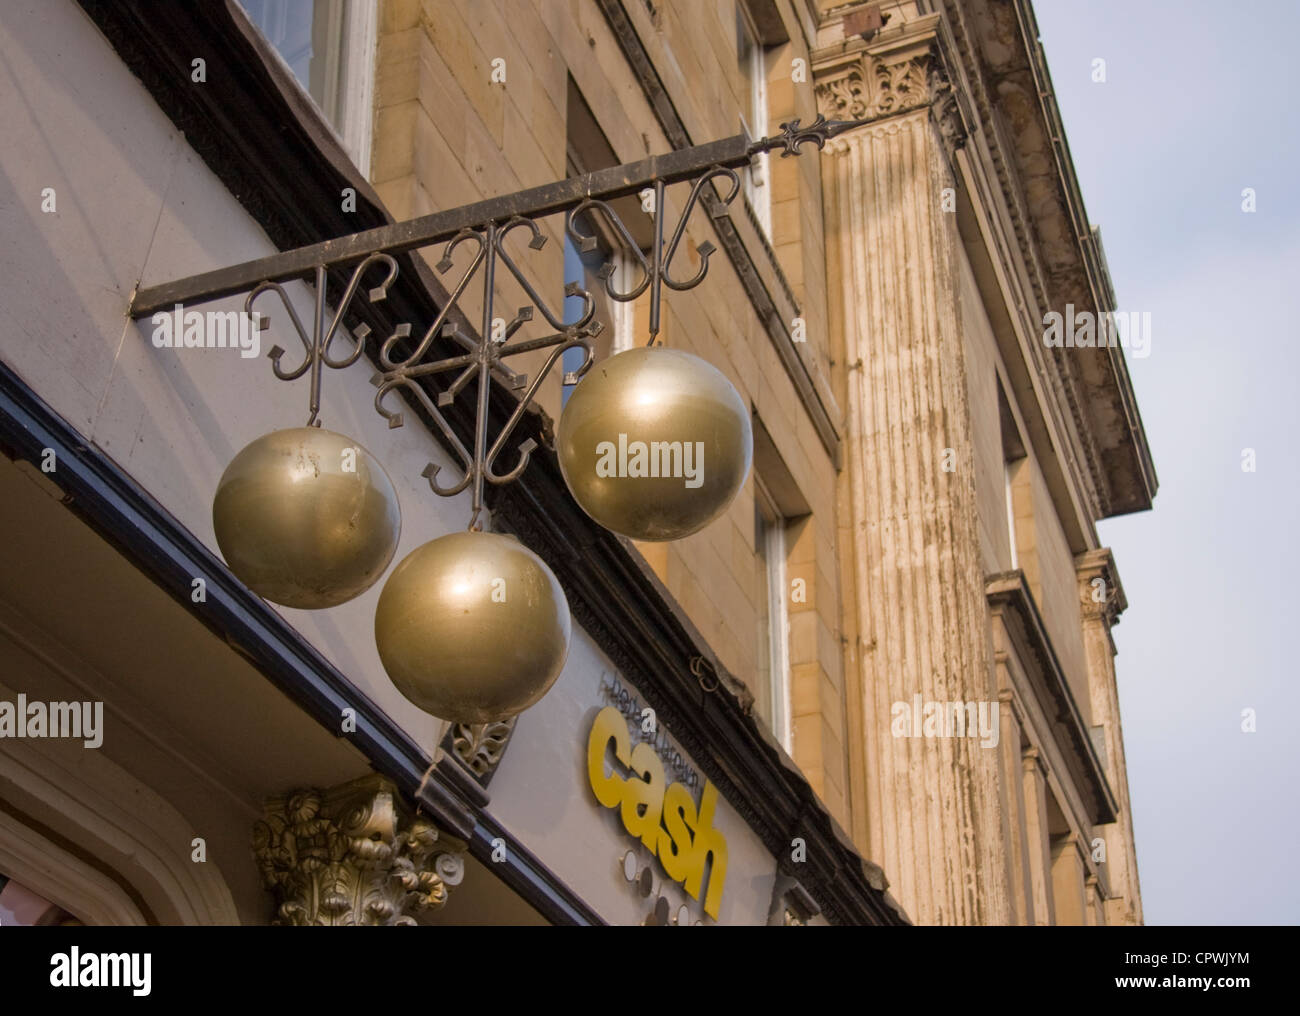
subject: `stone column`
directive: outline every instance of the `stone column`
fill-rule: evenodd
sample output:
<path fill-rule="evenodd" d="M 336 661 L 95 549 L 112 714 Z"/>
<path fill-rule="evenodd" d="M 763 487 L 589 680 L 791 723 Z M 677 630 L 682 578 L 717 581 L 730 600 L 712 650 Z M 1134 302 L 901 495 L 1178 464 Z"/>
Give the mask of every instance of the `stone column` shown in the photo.
<path fill-rule="evenodd" d="M 1087 925 L 1092 926 L 1100 926 L 1106 924 L 1103 896 L 1098 877 L 1090 872 L 1085 879 L 1085 892 L 1087 908 Z"/>
<path fill-rule="evenodd" d="M 1038 749 L 1032 747 L 1025 750 L 1022 757 L 1024 794 L 1028 848 L 1028 862 L 1033 899 L 1034 924 L 1042 926 L 1056 924 L 1052 879 L 1048 876 L 1051 870 L 1051 849 L 1046 796 L 1046 775 Z"/>
<path fill-rule="evenodd" d="M 1105 774 L 1116 797 L 1118 821 L 1095 828 L 1105 841 L 1105 883 L 1111 895 L 1106 902 L 1106 924 L 1141 925 L 1143 920 L 1114 658 L 1116 653 L 1110 630 L 1127 604 L 1109 548 L 1104 548 L 1083 553 L 1075 559 L 1080 598 L 1083 636 L 1089 676 L 1089 690 L 1094 724 L 1101 727 Z"/>
<path fill-rule="evenodd" d="M 265 819 L 254 826 L 254 853 L 265 885 L 277 901 L 275 925 L 415 925 L 417 914 L 444 906 L 449 888 L 462 880 L 465 843 L 440 833 L 430 821 L 412 813 L 393 784 L 379 775 L 370 775 L 327 790 L 303 789 L 265 802 Z"/>
<path fill-rule="evenodd" d="M 1052 847 L 1052 882 L 1055 917 L 1055 924 L 1063 926 L 1084 926 L 1090 923 L 1087 914 L 1089 906 L 1086 883 L 1088 873 L 1081 855 L 1081 845 L 1077 835 L 1069 834 L 1058 839 Z"/>
<path fill-rule="evenodd" d="M 1012 890 L 1013 924 L 1034 925 L 1034 905 L 1032 879 L 1028 858 L 1029 848 L 1023 788 L 1021 750 L 1022 732 L 1013 694 L 1009 688 L 1003 688 L 999 695 L 1001 710 L 1001 739 L 998 748 L 1001 757 L 1000 787 L 1007 830 L 1008 855 L 1007 859 Z"/>
<path fill-rule="evenodd" d="M 832 119 L 879 119 L 828 144 L 822 162 L 831 292 L 843 294 L 832 315 L 836 368 L 846 403 L 841 532 L 851 566 L 847 631 L 857 634 L 845 657 L 853 672 L 848 707 L 859 711 L 864 746 L 853 808 L 865 814 L 866 847 L 893 880 L 893 892 L 914 922 L 952 924 L 1010 923 L 1013 916 L 997 777 L 998 750 L 969 737 L 895 737 L 891 730 L 894 703 L 996 701 L 977 526 L 970 417 L 964 351 L 955 303 L 956 217 L 943 210 L 953 149 L 964 137 L 938 47 L 939 19 L 936 14 L 866 42 L 858 37 L 813 56 L 819 112 Z"/>

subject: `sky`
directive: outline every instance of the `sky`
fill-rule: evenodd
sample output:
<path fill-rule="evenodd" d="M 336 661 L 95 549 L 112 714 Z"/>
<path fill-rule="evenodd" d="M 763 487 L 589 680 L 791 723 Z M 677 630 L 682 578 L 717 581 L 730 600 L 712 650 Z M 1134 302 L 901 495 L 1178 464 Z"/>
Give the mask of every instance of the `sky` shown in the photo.
<path fill-rule="evenodd" d="M 1300 572 L 1297 532 L 1300 351 L 1300 129 L 1300 3 L 1295 0 L 1033 0 L 1040 35 L 1089 218 L 1100 229 L 1119 310 L 1151 312 L 1150 355 L 1127 360 L 1160 483 L 1153 510 L 1101 522 L 1101 541 L 1112 548 L 1129 605 L 1114 631 L 1121 710 L 1145 918 L 1148 924 L 1300 924 L 1300 867 L 1294 856 L 1300 833 L 1300 693 L 1297 689 L 1295 591 Z"/>

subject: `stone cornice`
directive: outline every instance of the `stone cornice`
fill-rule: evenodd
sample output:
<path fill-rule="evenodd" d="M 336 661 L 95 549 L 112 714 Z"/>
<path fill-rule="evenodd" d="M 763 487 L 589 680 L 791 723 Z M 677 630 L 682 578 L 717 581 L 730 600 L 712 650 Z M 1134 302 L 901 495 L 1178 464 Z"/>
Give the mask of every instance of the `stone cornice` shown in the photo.
<path fill-rule="evenodd" d="M 1090 522 L 1106 514 L 1099 456 L 1082 412 L 1082 402 L 1064 349 L 1047 350 L 1039 341 L 1043 315 L 1052 306 L 1046 276 L 1025 195 L 1015 169 L 1014 146 L 1004 130 L 1004 121 L 982 75 L 978 46 L 962 8 L 955 5 L 946 10 L 961 71 L 978 125 L 982 150 L 991 169 L 1011 233 L 1021 272 L 1013 272 L 1018 290 L 1021 277 L 1029 283 L 1029 291 L 1018 291 L 1013 312 L 1029 341 L 1030 369 L 1047 383 L 1052 399 L 1039 410 L 1048 417 L 1057 417 L 1061 408 L 1068 412 L 1068 420 L 1058 417 L 1058 432 L 1067 440 L 1054 443 Z M 932 6 L 944 6 L 940 0 Z"/>
<path fill-rule="evenodd" d="M 1016 178 L 1010 144 L 979 72 L 978 55 L 959 11 L 950 16 L 937 9 L 938 3 L 922 1 L 923 14 L 895 8 L 885 28 L 867 39 L 848 35 L 843 19 L 862 5 L 840 7 L 822 23 L 822 46 L 812 55 L 819 88 L 819 107 L 830 116 L 841 99 L 835 92 L 865 95 L 857 105 L 875 115 L 880 109 L 896 109 L 895 115 L 930 106 L 931 87 L 909 89 L 920 98 L 915 104 L 890 103 L 889 96 L 898 90 L 886 75 L 894 68 L 923 68 L 939 89 L 934 98 L 942 98 L 952 111 L 946 115 L 937 101 L 931 110 L 959 184 L 969 189 L 969 203 L 986 211 L 988 256 L 1006 271 L 1006 289 L 1000 296 L 1016 334 L 1025 338 L 1012 349 L 1004 347 L 1003 356 L 1023 362 L 1022 390 L 1037 389 L 1025 414 L 1043 421 L 1029 430 L 1074 548 L 1079 551 L 1095 541 L 1087 530 L 1104 511 L 1098 485 L 1100 457 L 1089 451 L 1090 429 L 1083 425 L 1082 405 L 1068 376 L 1069 362 L 1040 342 L 1042 316 L 1049 305 L 1045 277 L 1041 269 L 1023 193 Z M 874 126 L 836 139 L 842 146 Z M 1062 481 L 1052 482 L 1053 468 L 1057 462 Z M 848 83 L 831 86 L 849 75 Z"/>
<path fill-rule="evenodd" d="M 1097 312 L 1115 309 L 1111 285 L 1096 233 L 1088 223 L 1028 0 L 922 0 L 920 6 L 945 15 L 977 115 L 979 132 L 989 151 L 1030 281 L 1035 305 L 1029 333 L 1036 341 L 1042 330 L 1042 315 L 1049 310 L 1063 311 L 1066 302 Z M 1069 411 L 1075 455 L 1080 455 L 1088 482 L 1080 488 L 1093 519 L 1149 508 L 1156 489 L 1155 473 L 1122 353 L 1118 348 L 1101 348 L 1090 354 L 1063 348 L 1048 350 L 1037 344 L 1038 357 L 1050 371 Z"/>

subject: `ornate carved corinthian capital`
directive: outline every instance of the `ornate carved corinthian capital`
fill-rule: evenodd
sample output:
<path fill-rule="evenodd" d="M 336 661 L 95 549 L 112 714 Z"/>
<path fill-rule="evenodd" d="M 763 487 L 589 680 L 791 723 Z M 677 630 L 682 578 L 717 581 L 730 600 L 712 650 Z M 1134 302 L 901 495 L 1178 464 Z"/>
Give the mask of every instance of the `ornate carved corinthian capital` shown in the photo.
<path fill-rule="evenodd" d="M 962 107 L 945 55 L 946 30 L 938 13 L 884 31 L 867 41 L 856 37 L 834 46 L 822 48 L 813 54 L 817 111 L 831 120 L 884 119 L 929 108 L 949 156 L 964 145 L 968 133 Z"/>
<path fill-rule="evenodd" d="M 430 821 L 411 812 L 392 783 L 379 775 L 370 775 L 327 790 L 303 789 L 265 801 L 265 820 L 254 825 L 253 850 L 265 887 L 275 895 L 278 905 L 274 923 L 284 925 L 414 925 L 416 914 L 445 905 L 449 887 L 459 883 L 463 874 L 463 842 L 440 833 Z"/>

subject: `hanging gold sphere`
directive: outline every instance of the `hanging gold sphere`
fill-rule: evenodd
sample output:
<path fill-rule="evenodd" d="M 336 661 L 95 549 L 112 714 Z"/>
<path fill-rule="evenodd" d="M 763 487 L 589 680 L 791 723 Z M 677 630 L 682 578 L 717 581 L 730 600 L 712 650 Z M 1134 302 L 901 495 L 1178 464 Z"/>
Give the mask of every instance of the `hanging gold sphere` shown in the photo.
<path fill-rule="evenodd" d="M 677 540 L 700 530 L 726 510 L 744 482 L 750 468 L 753 444 L 750 415 L 738 392 L 722 372 L 697 356 L 664 347 L 643 347 L 622 352 L 595 365 L 574 390 L 560 418 L 557 443 L 559 461 L 565 481 L 578 504 L 600 525 L 635 539 L 651 541 Z"/>
<path fill-rule="evenodd" d="M 489 723 L 518 713 L 540 700 L 558 677 L 567 655 L 571 626 L 568 604 L 556 577 L 541 558 L 510 536 L 470 531 L 443 536 L 419 547 L 400 562 L 385 584 L 376 610 L 375 633 L 380 658 L 390 678 L 402 694 L 422 709 L 445 720 L 461 723 Z"/>
<path fill-rule="evenodd" d="M 394 486 L 376 459 L 347 437 L 321 428 L 305 427 L 277 431 L 257 439 L 237 454 L 223 473 L 213 503 L 213 519 L 217 543 L 230 569 L 259 596 L 284 606 L 311 609 L 336 606 L 361 594 L 377 581 L 393 558 L 400 533 L 400 510 Z"/>

